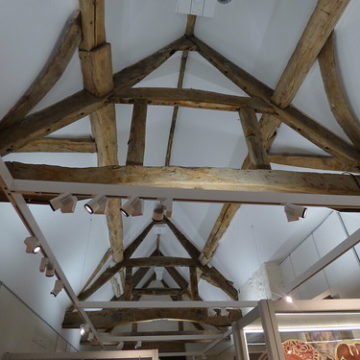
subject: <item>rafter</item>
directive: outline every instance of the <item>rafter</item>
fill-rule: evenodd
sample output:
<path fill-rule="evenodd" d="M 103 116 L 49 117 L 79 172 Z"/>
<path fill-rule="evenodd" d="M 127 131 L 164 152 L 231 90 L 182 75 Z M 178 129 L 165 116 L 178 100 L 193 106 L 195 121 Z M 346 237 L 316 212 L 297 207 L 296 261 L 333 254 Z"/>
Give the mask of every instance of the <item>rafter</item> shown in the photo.
<path fill-rule="evenodd" d="M 79 300 L 84 300 L 94 293 L 124 267 L 124 260 L 122 262 L 118 263 L 111 267 L 106 269 L 95 281 L 88 289 L 82 292 L 78 296 Z M 124 259 L 129 259 L 148 234 L 153 226 L 152 222 L 143 229 L 143 230 L 125 250 L 124 253 Z M 137 286 L 138 282 L 141 280 L 148 270 L 148 267 L 140 272 L 139 269 L 133 276 L 133 287 Z"/>
<path fill-rule="evenodd" d="M 336 42 L 335 33 L 333 32 L 325 44 L 319 56 L 319 61 L 322 77 L 325 87 L 327 96 L 333 113 L 337 121 L 349 138 L 357 148 L 360 148 L 360 122 L 352 110 L 349 102 L 345 94 L 340 73 L 337 65 L 336 54 Z"/>
<path fill-rule="evenodd" d="M 40 73 L 19 100 L 5 116 L 0 123 L 0 129 L 3 129 L 16 123 L 27 115 L 40 101 L 49 91 L 61 77 L 65 70 L 81 40 L 80 15 L 79 11 L 75 11 L 65 26 L 64 30 L 56 44 L 47 62 Z"/>
<path fill-rule="evenodd" d="M 7 127 L 0 132 L 0 155 L 2 156 L 17 150 L 34 140 L 41 138 L 74 122 L 92 113 L 105 105 L 106 98 L 98 98 L 83 90 L 68 97 L 44 109 L 27 116 L 12 125 Z"/>
<path fill-rule="evenodd" d="M 292 106 L 283 109 L 276 105 L 272 99 L 273 90 L 268 87 L 243 70 L 197 38 L 193 37 L 193 41 L 197 45 L 199 53 L 212 64 L 229 79 L 245 91 L 248 95 L 259 98 L 273 107 L 280 120 L 292 128 L 310 141 L 324 150 L 342 159 L 347 162 L 358 163 L 360 154 L 359 151 L 326 128 Z"/>
<path fill-rule="evenodd" d="M 222 289 L 231 299 L 238 300 L 238 292 L 232 285 L 216 268 L 207 266 L 202 264 L 199 259 L 201 253 L 181 231 L 167 218 L 164 219 L 166 223 L 174 234 L 175 236 L 193 260 L 201 272 L 201 276 L 207 281 L 213 285 Z M 196 289 L 192 290 L 192 286 L 194 286 L 195 278 L 194 274 L 192 274 L 190 285 L 190 294 L 199 296 L 196 293 Z"/>
<path fill-rule="evenodd" d="M 283 154 L 270 154 L 268 157 L 270 162 L 277 164 L 280 164 L 297 167 L 317 169 L 332 171 L 346 172 L 350 172 L 359 173 L 360 171 L 359 167 L 352 166 L 348 166 L 335 158 L 327 156 L 301 155 Z"/>
<path fill-rule="evenodd" d="M 160 49 L 147 57 L 132 65 L 120 71 L 114 75 L 115 89 L 119 90 L 123 88 L 128 88 L 133 86 L 142 80 L 152 72 L 160 66 L 174 54 L 178 51 L 183 51 L 187 50 L 192 51 L 196 50 L 196 47 L 192 41 L 187 38 L 188 37 L 183 36 Z"/>
<path fill-rule="evenodd" d="M 269 106 L 259 99 L 229 95 L 207 91 L 194 89 L 160 88 L 162 87 L 146 88 L 141 87 L 139 88 L 135 88 L 116 90 L 109 100 L 119 103 L 135 103 L 140 100 L 146 101 L 147 104 L 151 105 L 174 106 L 197 108 L 226 111 L 237 111 L 242 108 L 249 107 L 253 109 L 257 112 L 274 113 L 274 110 Z"/>
<path fill-rule="evenodd" d="M 154 308 L 144 309 L 131 309 L 91 311 L 87 312 L 90 319 L 97 329 L 107 329 L 115 327 L 113 326 L 125 325 L 139 322 L 161 320 L 171 320 L 176 321 L 180 320 L 187 321 L 191 321 L 211 325 L 223 327 L 224 326 L 230 326 L 232 322 L 237 320 L 242 316 L 237 312 L 229 312 L 229 316 L 209 316 L 207 309 L 182 309 L 176 308 L 176 304 L 174 304 L 174 308 L 158 309 Z M 62 328 L 79 328 L 83 321 L 78 312 L 66 312 Z"/>
<path fill-rule="evenodd" d="M 112 250 L 110 247 L 104 254 L 99 263 L 96 267 L 91 274 L 80 292 L 80 293 L 86 290 L 86 289 L 92 282 L 97 275 L 103 267 L 108 261 L 111 255 L 112 251 Z"/>
<path fill-rule="evenodd" d="M 64 152 L 93 153 L 97 152 L 96 144 L 93 139 L 89 137 L 67 138 L 49 137 L 45 137 L 45 138 L 34 140 L 23 147 L 17 150 L 17 152 L 53 152 L 57 153 Z"/>
<path fill-rule="evenodd" d="M 287 106 L 292 101 L 310 69 L 335 26 L 344 11 L 350 0 L 318 0 L 317 4 L 295 49 L 278 83 L 273 96 L 273 101 L 283 108 Z"/>
<path fill-rule="evenodd" d="M 322 47 L 331 32 L 334 28 L 342 13 L 342 9 L 334 9 L 333 13 L 325 14 L 330 16 L 319 13 L 317 7 L 314 12 L 303 33 L 300 42 L 293 53 L 286 69 L 287 75 L 284 73 L 273 94 L 255 80 L 255 89 L 251 86 L 253 78 L 223 57 L 218 57 L 216 51 L 218 69 L 233 82 L 241 87 L 247 92 L 248 86 L 251 93 L 259 89 L 267 97 L 271 97 L 275 104 L 286 107 L 291 103 L 299 88 L 306 74 L 310 69 L 320 52 Z M 225 233 L 240 206 L 239 204 L 224 204 L 218 217 L 211 231 L 201 255 L 202 260 L 205 264 L 209 262 L 214 255 L 218 246 L 220 240 Z M 267 114 L 264 114 L 260 121 L 261 131 L 265 149 L 269 151 L 276 135 L 277 130 L 281 124 L 280 117 Z M 310 56 L 307 56 L 307 62 L 303 61 L 302 66 L 303 71 L 298 74 L 293 73 L 293 86 L 290 97 L 287 93 L 285 88 L 285 93 L 281 95 L 284 90 L 285 79 L 290 73 L 301 51 L 308 52 Z M 242 169 L 246 169 L 250 168 L 250 161 L 248 156 L 242 165 Z M 342 163 L 347 162 L 351 166 L 356 166 L 358 161 L 341 161 Z M 331 6 L 337 3 L 337 0 L 332 0 L 327 2 Z M 346 4 L 348 0 L 338 2 L 339 5 Z M 327 0 L 320 0 L 318 5 L 324 4 Z M 222 68 L 220 62 L 226 60 L 225 66 Z M 231 76 L 227 75 L 229 69 L 231 72 Z"/>
<path fill-rule="evenodd" d="M 185 279 L 179 272 L 176 268 L 172 267 L 165 267 L 166 270 L 173 279 L 177 284 L 180 288 L 184 290 L 187 289 L 189 284 L 188 283 Z"/>

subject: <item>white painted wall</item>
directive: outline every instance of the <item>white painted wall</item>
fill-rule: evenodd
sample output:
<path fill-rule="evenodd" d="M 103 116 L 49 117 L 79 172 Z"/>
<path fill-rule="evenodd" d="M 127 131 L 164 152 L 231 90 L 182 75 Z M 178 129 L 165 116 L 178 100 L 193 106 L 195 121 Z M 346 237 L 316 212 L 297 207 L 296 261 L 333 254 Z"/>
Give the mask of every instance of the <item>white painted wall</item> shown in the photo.
<path fill-rule="evenodd" d="M 344 213 L 340 214 L 334 211 L 328 218 L 296 248 L 285 259 L 280 265 L 282 272 L 285 285 L 293 280 L 349 236 L 353 232 L 359 228 L 360 224 L 360 214 L 350 213 Z M 347 252 L 297 289 L 294 296 L 304 299 L 310 299 L 329 289 L 343 298 L 352 298 L 360 296 L 360 275 L 359 246 Z"/>
<path fill-rule="evenodd" d="M 69 335 L 67 340 L 33 312 L 10 291 L 5 286 L 0 283 L 0 307 L 1 311 L 0 320 L 0 358 L 6 352 L 42 352 L 65 351 L 76 351 L 76 348 L 72 346 L 68 343 Z M 76 334 L 73 334 L 72 340 L 77 340 Z"/>

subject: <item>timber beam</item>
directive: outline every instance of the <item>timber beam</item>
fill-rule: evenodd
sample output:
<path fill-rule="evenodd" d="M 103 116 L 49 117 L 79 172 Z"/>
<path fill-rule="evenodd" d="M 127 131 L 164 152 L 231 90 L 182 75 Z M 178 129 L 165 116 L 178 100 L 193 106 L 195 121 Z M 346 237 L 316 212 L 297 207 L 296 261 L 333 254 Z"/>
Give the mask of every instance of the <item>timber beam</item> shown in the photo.
<path fill-rule="evenodd" d="M 7 127 L 15 124 L 26 116 L 40 101 L 47 94 L 60 78 L 64 72 L 81 40 L 80 14 L 77 9 L 65 26 L 65 28 L 49 58 L 42 70 L 24 94 L 4 117 L 0 123 L 1 130 Z"/>
<path fill-rule="evenodd" d="M 92 311 L 86 312 L 94 326 L 98 329 L 109 329 L 116 326 L 142 322 L 147 321 L 165 320 L 176 321 L 189 321 L 221 327 L 230 326 L 235 321 L 241 319 L 241 314 L 236 311 L 229 311 L 228 316 L 209 316 L 207 309 L 177 309 L 174 303 L 174 308 L 160 309 L 135 309 L 108 310 Z M 78 312 L 66 312 L 63 323 L 63 328 L 79 328 L 84 321 Z"/>
<path fill-rule="evenodd" d="M 45 138 L 34 140 L 23 147 L 17 150 L 17 152 L 42 152 L 61 153 L 65 152 L 90 153 L 96 153 L 97 149 L 95 141 L 89 137 L 67 138 L 49 137 L 45 137 Z"/>
<path fill-rule="evenodd" d="M 34 140 L 41 138 L 74 122 L 96 111 L 104 106 L 107 100 L 106 98 L 97 98 L 86 91 L 82 90 L 44 109 L 27 116 L 13 124 L 3 129 L 0 133 L 0 155 L 3 156 L 7 154 L 18 150 Z"/>
<path fill-rule="evenodd" d="M 203 279 L 215 286 L 219 288 L 223 291 L 231 298 L 235 300 L 239 299 L 238 298 L 238 291 L 233 287 L 231 282 L 226 279 L 215 267 L 210 267 L 201 263 L 199 259 L 201 253 L 183 233 L 167 218 L 164 220 L 180 243 L 184 248 L 195 263 L 200 272 Z M 198 299 L 199 297 L 197 286 L 198 276 L 197 269 L 192 268 L 194 269 L 190 269 L 190 293 L 193 299 Z"/>
<path fill-rule="evenodd" d="M 147 295 L 162 296 L 166 295 L 167 296 L 179 296 L 183 294 L 184 290 L 179 288 L 137 288 L 133 289 L 133 294 L 142 296 Z"/>
<path fill-rule="evenodd" d="M 158 256 L 150 256 L 152 257 L 140 258 L 133 258 L 124 260 L 123 266 L 128 267 L 190 267 L 195 265 L 194 261 L 189 258 L 174 257 Z"/>
<path fill-rule="evenodd" d="M 285 108 L 290 105 L 301 85 L 303 80 L 315 61 L 331 32 L 335 27 L 349 0 L 320 0 L 317 5 L 305 28 L 301 38 L 288 63 L 274 91 L 274 92 L 263 84 L 216 52 L 208 53 L 208 60 L 214 64 L 228 79 L 238 85 L 246 92 L 250 94 L 259 94 L 270 100 L 281 108 Z M 215 253 L 220 240 L 226 231 L 240 206 L 239 204 L 225 204 L 222 209 L 207 240 L 201 255 L 204 264 L 208 263 Z M 261 132 L 266 151 L 269 151 L 276 136 L 277 130 L 281 124 L 280 117 L 267 114 L 264 114 L 260 121 Z M 354 168 L 358 168 L 358 156 L 355 155 L 355 161 L 349 160 L 342 161 L 343 157 L 339 160 L 344 166 L 348 166 Z M 248 169 L 251 167 L 249 156 L 243 162 L 242 169 Z M 345 144 L 346 152 L 351 155 L 352 151 Z M 336 156 L 338 152 L 333 152 L 331 149 L 329 152 Z M 210 48 L 205 46 L 205 52 Z M 307 120 L 307 117 L 303 117 L 302 120 Z M 329 151 L 326 146 L 325 151 Z"/>
<path fill-rule="evenodd" d="M 230 80 L 244 90 L 250 96 L 259 98 L 274 108 L 277 117 L 283 122 L 304 137 L 327 152 L 349 163 L 359 163 L 360 153 L 357 149 L 329 130 L 291 105 L 283 109 L 274 102 L 273 97 L 274 90 L 270 88 L 236 65 L 219 53 L 197 38 L 191 37 L 197 47 L 200 54 L 212 64 Z"/>
<path fill-rule="evenodd" d="M 233 111 L 237 111 L 242 108 L 252 108 L 254 111 L 262 113 L 275 113 L 274 109 L 259 99 L 248 97 L 243 97 L 201 90 L 193 89 L 165 88 L 160 87 L 148 88 L 139 87 L 141 88 L 134 88 L 115 90 L 109 100 L 116 103 L 132 104 L 139 100 L 143 100 L 149 105 L 174 106 L 209 109 L 212 110 Z"/>
<path fill-rule="evenodd" d="M 360 189 L 358 184 L 359 176 L 317 173 L 262 170 L 241 170 L 222 168 L 198 168 L 164 167 L 118 166 L 87 168 L 70 168 L 48 165 L 38 165 L 13 162 L 6 162 L 8 167 L 15 181 L 26 180 L 41 181 L 44 193 L 53 188 L 60 187 L 61 183 L 67 184 L 72 183 L 75 189 L 68 189 L 75 194 L 89 191 L 84 188 L 85 184 L 97 184 L 102 185 L 104 194 L 115 197 L 121 186 L 133 186 L 157 189 L 165 188 L 169 189 L 203 191 L 228 192 L 249 192 L 254 193 L 254 199 L 257 193 L 285 193 L 329 195 L 360 196 Z M 21 184 L 26 187 L 26 183 L 19 182 L 17 186 Z M 140 194 L 141 198 L 147 196 Z M 81 187 L 75 185 L 81 183 Z M 116 185 L 116 189 L 111 186 Z M 125 192 L 123 196 L 128 196 Z"/>

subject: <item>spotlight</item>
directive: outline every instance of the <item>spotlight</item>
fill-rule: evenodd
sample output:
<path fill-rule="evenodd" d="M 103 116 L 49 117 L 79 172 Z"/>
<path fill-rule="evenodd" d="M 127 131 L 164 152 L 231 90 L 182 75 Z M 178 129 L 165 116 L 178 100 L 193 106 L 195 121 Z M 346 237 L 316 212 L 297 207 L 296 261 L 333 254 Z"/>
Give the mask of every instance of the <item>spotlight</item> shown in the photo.
<path fill-rule="evenodd" d="M 90 328 L 89 330 L 89 325 L 87 324 L 82 324 L 80 327 L 80 335 L 83 336 L 85 335 L 89 332 Z"/>
<path fill-rule="evenodd" d="M 49 261 L 48 258 L 44 257 L 41 260 L 39 268 L 40 273 L 41 272 L 45 272 L 46 269 Z"/>
<path fill-rule="evenodd" d="M 97 196 L 88 202 L 84 205 L 85 208 L 89 214 L 104 214 L 106 210 L 106 206 L 107 200 L 106 196 L 100 195 L 98 196 Z"/>
<path fill-rule="evenodd" d="M 164 215 L 165 207 L 161 204 L 155 208 L 153 212 L 153 219 L 154 221 L 159 222 L 163 220 L 164 219 Z"/>
<path fill-rule="evenodd" d="M 163 198 L 160 203 L 165 209 L 165 214 L 167 217 L 171 217 L 172 216 L 173 206 L 173 200 L 170 198 Z"/>
<path fill-rule="evenodd" d="M 48 262 L 47 266 L 46 267 L 46 274 L 45 272 L 46 277 L 53 277 L 55 274 L 55 269 L 52 263 Z"/>
<path fill-rule="evenodd" d="M 300 206 L 292 204 L 286 204 L 284 208 L 284 210 L 286 214 L 288 222 L 291 222 L 299 220 L 301 218 L 305 218 L 305 217 L 307 213 L 307 208 Z"/>
<path fill-rule="evenodd" d="M 135 198 L 130 198 L 120 209 L 121 213 L 125 216 L 127 217 L 132 216 L 139 216 L 143 215 L 143 207 L 144 203 L 143 200 L 138 198 L 139 197 L 133 197 Z"/>
<path fill-rule="evenodd" d="M 141 348 L 142 344 L 142 341 L 137 341 L 136 346 L 135 344 L 135 349 L 137 349 Z"/>
<path fill-rule="evenodd" d="M 60 293 L 64 286 L 63 287 L 63 283 L 62 281 L 57 279 L 55 282 L 55 284 L 53 290 L 49 293 L 51 294 L 55 297 Z"/>
<path fill-rule="evenodd" d="M 289 303 L 293 303 L 293 298 L 291 296 L 287 295 L 286 297 L 285 295 L 285 301 Z"/>
<path fill-rule="evenodd" d="M 224 317 L 228 316 L 229 314 L 226 308 L 220 308 L 220 315 Z"/>
<path fill-rule="evenodd" d="M 60 209 L 62 213 L 73 213 L 75 209 L 77 201 L 76 197 L 69 193 L 63 193 L 49 201 L 49 203 L 53 211 Z"/>
<path fill-rule="evenodd" d="M 34 237 L 27 237 L 24 241 L 24 242 L 26 246 L 26 253 L 31 253 L 35 254 L 39 252 L 40 252 L 41 248 L 38 240 Z"/>

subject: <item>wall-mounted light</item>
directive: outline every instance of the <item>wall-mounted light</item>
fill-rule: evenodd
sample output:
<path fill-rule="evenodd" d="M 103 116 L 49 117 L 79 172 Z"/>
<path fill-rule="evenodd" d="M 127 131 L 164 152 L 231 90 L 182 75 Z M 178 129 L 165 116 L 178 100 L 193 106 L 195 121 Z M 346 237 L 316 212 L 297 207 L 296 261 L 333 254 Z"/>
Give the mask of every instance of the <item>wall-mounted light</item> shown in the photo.
<path fill-rule="evenodd" d="M 64 287 L 63 282 L 60 280 L 58 278 L 55 282 L 55 283 L 54 287 L 50 293 L 51 294 L 55 297 L 59 294 Z"/>
<path fill-rule="evenodd" d="M 45 273 L 46 277 L 53 277 L 55 274 L 55 269 L 52 263 L 50 262 L 49 261 L 46 267 L 46 271 Z"/>
<path fill-rule="evenodd" d="M 105 214 L 106 209 L 107 199 L 105 196 L 101 195 L 97 196 L 85 204 L 84 207 L 89 214 Z"/>
<path fill-rule="evenodd" d="M 152 217 L 154 221 L 159 222 L 163 221 L 164 217 L 165 208 L 164 206 L 160 204 L 161 205 L 156 206 L 153 212 L 153 217 Z"/>
<path fill-rule="evenodd" d="M 77 198 L 71 194 L 69 193 L 64 193 L 50 200 L 49 203 L 53 211 L 55 211 L 59 209 L 63 213 L 73 213 L 75 209 L 77 202 Z"/>
<path fill-rule="evenodd" d="M 305 217 L 307 213 L 307 208 L 300 206 L 292 204 L 287 204 L 284 206 L 284 210 L 287 217 L 288 222 L 291 222 L 299 220 L 301 218 L 305 218 Z"/>
<path fill-rule="evenodd" d="M 32 237 L 27 237 L 24 241 L 24 242 L 26 246 L 26 253 L 30 253 L 35 254 L 40 252 L 41 248 L 40 244 L 36 237 L 30 236 Z"/>
<path fill-rule="evenodd" d="M 40 262 L 39 271 L 43 273 L 43 271 L 44 273 L 46 269 L 49 262 L 48 258 L 44 257 L 43 256 Z"/>
<path fill-rule="evenodd" d="M 82 324 L 80 327 L 80 334 L 81 336 L 85 336 L 90 330 L 90 328 L 88 324 Z"/>
<path fill-rule="evenodd" d="M 160 199 L 160 203 L 165 209 L 165 214 L 167 217 L 171 217 L 172 216 L 173 208 L 173 199 L 171 198 L 162 198 L 164 199 Z"/>
<path fill-rule="evenodd" d="M 125 216 L 127 217 L 132 216 L 139 216 L 143 215 L 143 210 L 144 204 L 143 200 L 137 197 L 133 197 L 135 198 L 130 198 L 120 209 L 121 213 Z"/>

